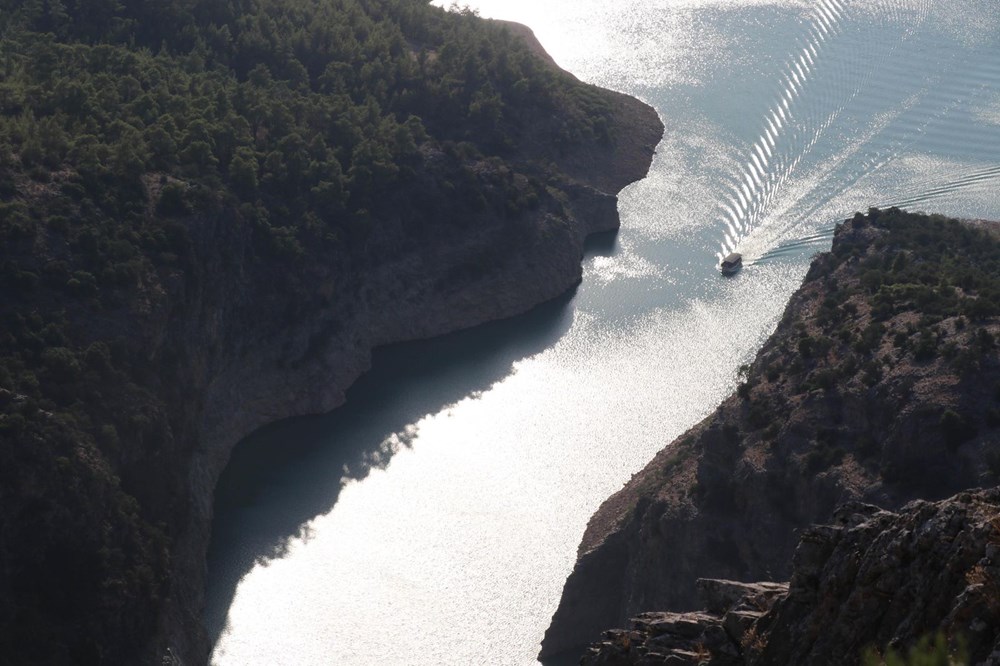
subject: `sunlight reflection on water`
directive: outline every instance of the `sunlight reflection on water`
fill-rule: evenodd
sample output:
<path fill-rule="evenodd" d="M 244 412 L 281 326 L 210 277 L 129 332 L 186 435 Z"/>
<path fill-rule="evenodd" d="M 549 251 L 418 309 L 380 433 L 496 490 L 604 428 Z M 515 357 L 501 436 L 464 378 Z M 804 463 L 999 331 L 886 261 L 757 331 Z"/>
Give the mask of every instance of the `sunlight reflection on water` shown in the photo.
<path fill-rule="evenodd" d="M 345 411 L 304 424 L 282 426 L 237 451 L 221 486 L 212 553 L 208 618 L 220 635 L 213 658 L 215 664 L 532 664 L 590 514 L 661 448 L 709 412 L 734 388 L 736 367 L 749 360 L 773 328 L 814 253 L 829 246 L 833 222 L 876 203 L 899 203 L 972 217 L 1000 217 L 998 163 L 1000 61 L 992 5 L 985 0 L 935 5 L 923 0 L 714 1 L 484 0 L 470 3 L 484 14 L 528 23 L 558 62 L 586 80 L 635 94 L 655 105 L 668 127 L 649 176 L 621 194 L 622 232 L 590 253 L 577 294 L 512 324 L 382 354 L 370 381 L 352 394 Z M 719 278 L 715 253 L 734 244 L 748 256 L 748 266 L 731 280 Z M 405 374 L 382 367 L 406 364 Z"/>

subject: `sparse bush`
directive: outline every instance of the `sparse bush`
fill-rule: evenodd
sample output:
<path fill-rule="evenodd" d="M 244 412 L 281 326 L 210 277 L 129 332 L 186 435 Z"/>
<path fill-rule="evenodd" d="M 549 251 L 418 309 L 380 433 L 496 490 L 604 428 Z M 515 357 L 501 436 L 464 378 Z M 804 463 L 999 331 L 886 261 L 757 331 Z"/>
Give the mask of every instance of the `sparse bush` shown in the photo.
<path fill-rule="evenodd" d="M 950 409 L 946 409 L 940 418 L 939 423 L 946 444 L 951 448 L 955 448 L 976 436 L 976 430 L 975 424 L 956 412 Z"/>
<path fill-rule="evenodd" d="M 864 666 L 968 666 L 968 656 L 964 639 L 959 639 L 954 646 L 949 646 L 948 642 L 943 633 L 939 631 L 934 637 L 926 636 L 920 639 L 916 645 L 910 649 L 904 658 L 897 650 L 889 649 L 883 654 L 873 648 L 865 650 L 862 661 Z"/>

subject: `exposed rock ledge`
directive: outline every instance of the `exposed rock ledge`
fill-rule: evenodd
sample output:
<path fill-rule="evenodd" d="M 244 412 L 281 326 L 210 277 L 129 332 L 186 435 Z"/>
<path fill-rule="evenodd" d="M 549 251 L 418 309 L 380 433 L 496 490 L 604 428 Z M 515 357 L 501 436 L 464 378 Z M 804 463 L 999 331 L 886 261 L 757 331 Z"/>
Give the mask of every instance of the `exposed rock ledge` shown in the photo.
<path fill-rule="evenodd" d="M 996 343 L 1000 322 L 992 285 L 952 284 L 956 267 L 991 265 L 1000 255 L 995 224 L 964 223 L 892 210 L 856 216 L 838 227 L 832 251 L 815 259 L 803 284 L 790 301 L 781 322 L 746 373 L 746 382 L 711 415 L 661 452 L 621 490 L 607 500 L 590 520 L 558 608 L 542 644 L 542 658 L 579 652 L 605 629 L 623 625 L 643 611 L 687 611 L 699 607 L 696 579 L 789 580 L 797 530 L 825 521 L 839 504 L 858 500 L 894 510 L 915 499 L 937 500 L 969 488 L 995 486 L 1000 480 L 1000 367 Z M 813 663 L 793 660 L 766 663 Z"/>
<path fill-rule="evenodd" d="M 781 664 L 843 665 L 857 663 L 865 650 L 913 646 L 920 638 L 940 632 L 951 639 L 953 650 L 964 640 L 968 664 L 1000 664 L 1000 490 L 966 492 L 937 503 L 917 501 L 894 513 L 859 503 L 842 506 L 836 513 L 836 524 L 810 527 L 802 534 L 794 556 L 791 583 L 743 583 L 702 579 L 697 582 L 707 611 L 683 613 L 643 613 L 632 620 L 631 630 L 612 630 L 588 649 L 580 663 L 586 665 L 758 666 Z"/>
<path fill-rule="evenodd" d="M 192 513 L 180 522 L 187 527 L 175 542 L 171 589 L 150 656 L 158 663 L 204 663 L 209 647 L 200 620 L 204 592 L 205 554 L 209 542 L 214 487 L 234 445 L 249 433 L 270 422 L 294 416 L 326 412 L 342 405 L 346 389 L 369 367 L 373 347 L 428 337 L 522 313 L 565 292 L 580 281 L 584 240 L 589 234 L 618 228 L 617 191 L 645 175 L 664 128 L 653 108 L 624 94 L 603 91 L 615 111 L 614 143 L 587 147 L 551 158 L 565 177 L 550 188 L 554 200 L 520 222 L 515 231 L 503 220 L 486 220 L 472 233 L 400 251 L 373 270 L 361 269 L 361 276 L 335 294 L 328 284 L 342 277 L 333 269 L 317 281 L 321 303 L 261 302 L 252 280 L 267 280 L 267 276 L 247 276 L 240 282 L 241 266 L 232 266 L 248 242 L 229 231 L 224 223 L 196 225 L 194 242 L 208 257 L 199 280 L 204 291 L 184 295 L 187 320 L 166 335 L 190 341 L 193 359 L 189 363 L 198 374 L 188 392 L 199 397 L 194 428 L 198 447 L 191 456 L 186 491 Z M 480 259 L 498 246 L 510 245 L 513 232 L 518 235 L 514 249 L 483 266 Z M 529 161 L 546 149 L 544 144 L 525 151 L 524 159 Z M 211 279 L 214 273 L 236 276 L 236 284 Z M 455 279 L 455 272 L 475 270 L 472 279 Z M 562 206 L 560 215 L 551 214 L 555 205 Z"/>

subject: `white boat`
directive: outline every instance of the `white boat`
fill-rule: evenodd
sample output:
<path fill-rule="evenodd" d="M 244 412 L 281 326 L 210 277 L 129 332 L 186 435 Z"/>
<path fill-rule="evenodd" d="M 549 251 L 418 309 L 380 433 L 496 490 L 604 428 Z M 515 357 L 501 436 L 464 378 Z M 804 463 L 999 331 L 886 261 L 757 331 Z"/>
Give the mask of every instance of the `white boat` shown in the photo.
<path fill-rule="evenodd" d="M 723 275 L 732 275 L 739 271 L 742 266 L 742 257 L 740 253 L 733 252 L 726 256 L 722 261 L 720 265 L 720 270 Z"/>

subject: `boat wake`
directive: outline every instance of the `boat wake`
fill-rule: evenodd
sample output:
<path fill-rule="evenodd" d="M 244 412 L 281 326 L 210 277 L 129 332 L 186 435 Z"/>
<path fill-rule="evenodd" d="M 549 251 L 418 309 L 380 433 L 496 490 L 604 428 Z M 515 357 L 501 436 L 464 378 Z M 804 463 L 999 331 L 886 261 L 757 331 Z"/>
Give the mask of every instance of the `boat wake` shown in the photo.
<path fill-rule="evenodd" d="M 805 247 L 827 247 L 835 222 L 872 206 L 919 207 L 927 203 L 948 214 L 976 216 L 977 211 L 996 208 L 1000 165 L 997 149 L 1000 145 L 1000 51 L 994 35 L 951 33 L 929 0 L 820 0 L 779 77 L 780 91 L 760 122 L 760 132 L 729 175 L 714 216 L 723 223 L 717 258 L 739 249 L 747 263 L 770 261 Z M 972 1 L 987 17 L 994 12 L 988 1 Z"/>

